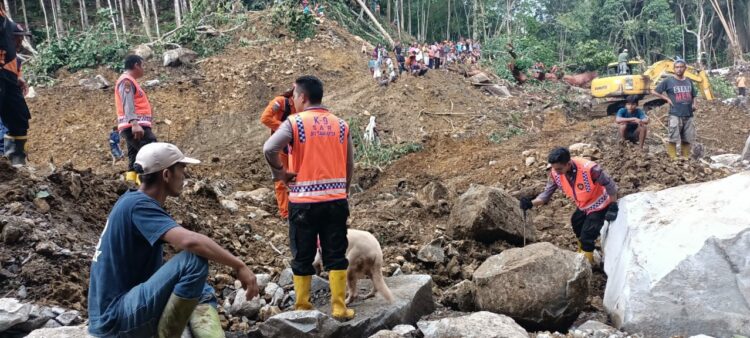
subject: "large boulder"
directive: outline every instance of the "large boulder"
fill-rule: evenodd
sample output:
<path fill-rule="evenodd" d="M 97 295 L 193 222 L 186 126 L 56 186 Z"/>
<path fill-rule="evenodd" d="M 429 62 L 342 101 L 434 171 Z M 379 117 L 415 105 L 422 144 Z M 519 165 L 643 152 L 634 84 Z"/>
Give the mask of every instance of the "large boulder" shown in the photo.
<path fill-rule="evenodd" d="M 145 60 L 146 60 L 150 59 L 153 55 L 153 49 L 149 46 L 146 44 L 142 44 L 137 46 L 132 50 L 132 53 L 139 56 Z"/>
<path fill-rule="evenodd" d="M 455 310 L 465 312 L 475 311 L 475 299 L 476 287 L 472 281 L 466 280 L 452 286 L 442 294 L 441 302 L 442 304 Z"/>
<path fill-rule="evenodd" d="M 618 218 L 602 230 L 605 271 L 608 276 L 603 302 L 617 328 L 630 332 L 644 332 L 651 336 L 687 336 L 701 334 L 726 337 L 738 334 L 750 337 L 750 220 L 750 209 L 747 204 L 750 194 L 750 172 L 744 172 L 717 181 L 681 186 L 657 192 L 644 192 L 626 196 L 621 200 Z"/>
<path fill-rule="evenodd" d="M 421 321 L 417 324 L 419 328 L 423 333 L 425 338 L 451 338 L 455 337 L 470 338 L 529 338 L 528 333 L 510 317 L 486 311 L 482 311 L 465 316 L 449 318 L 433 321 Z"/>
<path fill-rule="evenodd" d="M 421 317 L 434 311 L 435 305 L 432 296 L 432 278 L 428 275 L 403 275 L 384 279 L 395 299 L 393 303 L 389 303 L 380 297 L 373 298 L 348 305 L 357 312 L 355 318 L 346 322 L 339 322 L 327 315 L 331 312 L 329 304 L 318 311 L 294 311 L 282 313 L 270 318 L 260 326 L 260 330 L 264 337 L 368 337 L 381 330 L 388 329 L 397 325 L 405 323 L 414 324 Z M 370 291 L 372 285 L 369 280 L 360 280 L 357 287 Z"/>
<path fill-rule="evenodd" d="M 94 338 L 88 334 L 86 326 L 77 326 L 75 327 L 69 327 L 47 328 L 36 330 L 31 332 L 26 338 Z"/>
<path fill-rule="evenodd" d="M 535 229 L 529 222 L 525 222 L 517 200 L 502 189 L 478 185 L 474 185 L 463 194 L 454 205 L 451 211 L 449 222 L 448 235 L 454 238 L 470 238 L 484 242 L 492 242 L 500 239 L 516 243 L 521 243 L 525 240 L 531 242 L 536 241 Z"/>
<path fill-rule="evenodd" d="M 583 255 L 561 249 L 549 243 L 544 242 L 530 245 L 525 247 L 506 250 L 500 254 L 489 257 L 473 274 L 473 281 L 476 286 L 475 301 L 478 309 L 508 315 L 529 330 L 567 330 L 583 309 L 589 292 L 591 272 L 590 266 Z"/>
<path fill-rule="evenodd" d="M 196 60 L 199 54 L 189 49 L 180 47 L 180 48 L 175 49 L 167 51 L 163 54 L 163 66 L 171 66 L 175 67 L 184 64 L 190 64 Z"/>

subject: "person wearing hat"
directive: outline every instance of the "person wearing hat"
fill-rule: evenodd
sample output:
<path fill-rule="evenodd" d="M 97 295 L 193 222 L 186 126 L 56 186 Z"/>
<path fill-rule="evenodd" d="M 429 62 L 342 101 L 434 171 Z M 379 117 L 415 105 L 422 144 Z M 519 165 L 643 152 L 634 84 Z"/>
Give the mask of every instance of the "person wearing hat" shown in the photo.
<path fill-rule="evenodd" d="M 217 311 L 214 290 L 207 284 L 208 260 L 233 268 L 249 300 L 258 294 L 257 278 L 246 264 L 206 236 L 183 228 L 162 208 L 168 197 L 178 197 L 182 191 L 187 164 L 199 164 L 198 160 L 187 157 L 173 144 L 156 142 L 143 146 L 136 157 L 136 164 L 142 183 L 139 189 L 126 192 L 116 202 L 109 215 L 92 258 L 88 296 L 89 334 L 98 337 L 180 337 L 188 323 L 195 338 L 224 337 Z M 165 263 L 162 259 L 164 242 L 181 251 Z"/>
<path fill-rule="evenodd" d="M 629 58 L 628 49 L 623 49 L 621 53 L 618 56 L 618 75 L 624 75 L 628 73 L 628 68 L 627 64 Z"/>
<path fill-rule="evenodd" d="M 673 64 L 674 70 L 674 77 L 668 77 L 660 82 L 655 89 L 651 91 L 652 95 L 660 97 L 670 105 L 668 125 L 668 142 L 666 146 L 667 153 L 671 159 L 677 159 L 677 143 L 681 143 L 681 153 L 684 158 L 689 158 L 691 151 L 691 144 L 695 142 L 696 138 L 696 132 L 693 118 L 694 114 L 694 101 L 698 93 L 698 89 L 689 78 L 685 78 L 684 74 L 687 68 L 686 62 L 682 59 L 678 58 Z"/>
<path fill-rule="evenodd" d="M 7 129 L 7 133 L 3 136 L 4 156 L 8 158 L 13 166 L 22 166 L 26 164 L 26 144 L 28 137 L 29 122 L 31 115 L 24 97 L 26 85 L 21 76 L 17 54 L 17 41 L 22 41 L 22 37 L 27 33 L 6 15 L 4 6 L 0 3 L 0 118 Z"/>

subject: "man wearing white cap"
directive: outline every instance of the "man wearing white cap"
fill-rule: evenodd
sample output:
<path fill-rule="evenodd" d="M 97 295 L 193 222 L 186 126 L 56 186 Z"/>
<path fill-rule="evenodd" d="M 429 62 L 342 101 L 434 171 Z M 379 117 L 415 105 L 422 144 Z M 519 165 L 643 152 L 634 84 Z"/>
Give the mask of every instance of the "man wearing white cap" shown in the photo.
<path fill-rule="evenodd" d="M 206 283 L 208 274 L 208 260 L 232 267 L 247 294 L 248 301 L 259 294 L 255 276 L 246 264 L 209 238 L 181 227 L 162 207 L 168 197 L 178 197 L 182 191 L 187 164 L 196 164 L 201 162 L 185 156 L 176 146 L 166 143 L 151 143 L 140 148 L 135 163 L 142 183 L 139 190 L 131 190 L 122 195 L 113 207 L 93 255 L 88 298 L 89 334 L 99 337 L 179 337 L 188 324 L 195 338 L 224 337 L 217 311 L 214 290 Z M 162 245 L 165 242 L 182 251 L 164 264 L 162 258 Z"/>
<path fill-rule="evenodd" d="M 629 56 L 628 51 L 628 49 L 623 49 L 623 50 L 618 56 L 618 73 L 619 75 L 623 75 L 627 74 L 628 70 L 628 68 L 627 64 Z"/>

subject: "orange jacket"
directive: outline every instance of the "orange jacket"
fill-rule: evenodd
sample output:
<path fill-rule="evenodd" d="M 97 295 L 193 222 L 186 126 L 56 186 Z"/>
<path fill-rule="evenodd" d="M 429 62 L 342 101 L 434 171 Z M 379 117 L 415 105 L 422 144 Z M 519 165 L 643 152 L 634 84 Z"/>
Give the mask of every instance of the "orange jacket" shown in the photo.
<path fill-rule="evenodd" d="M 123 101 L 119 91 L 120 84 L 125 80 L 129 80 L 135 88 L 126 87 L 126 90 L 134 90 L 134 102 L 136 118 L 140 126 L 145 127 L 152 127 L 152 108 L 146 94 L 135 79 L 131 76 L 127 74 L 122 74 L 115 84 L 115 100 L 117 116 L 118 130 L 120 131 L 132 127 L 125 115 Z"/>
<path fill-rule="evenodd" d="M 555 183 L 569 198 L 575 202 L 578 208 L 588 214 L 605 209 L 610 203 L 610 197 L 607 193 L 605 187 L 593 182 L 591 170 L 597 163 L 581 158 L 573 158 L 572 160 L 575 164 L 577 168 L 575 183 L 575 188 L 572 188 L 567 178 L 562 177 L 553 170 L 549 172 Z"/>
<path fill-rule="evenodd" d="M 290 192 L 289 199 L 291 203 L 315 203 L 347 199 L 347 157 L 349 125 L 343 120 L 330 113 L 326 108 L 309 108 L 290 118 L 293 137 L 292 146 L 294 150 L 290 155 L 290 171 L 297 173 L 296 180 L 289 185 Z"/>
<path fill-rule="evenodd" d="M 288 117 L 296 113 L 294 106 L 293 101 L 282 96 L 278 96 L 269 102 L 267 106 L 261 115 L 260 119 L 261 123 L 270 128 L 272 132 L 275 132 Z M 289 106 L 287 109 L 287 103 L 288 102 Z"/>

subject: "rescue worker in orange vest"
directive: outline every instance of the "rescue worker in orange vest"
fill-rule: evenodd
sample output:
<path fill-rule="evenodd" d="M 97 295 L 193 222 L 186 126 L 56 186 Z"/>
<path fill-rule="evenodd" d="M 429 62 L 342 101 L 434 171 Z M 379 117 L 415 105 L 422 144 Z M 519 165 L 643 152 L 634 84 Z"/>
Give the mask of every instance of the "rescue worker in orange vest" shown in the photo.
<path fill-rule="evenodd" d="M 569 150 L 561 147 L 552 150 L 547 158 L 551 166 L 550 176 L 544 191 L 534 199 L 525 197 L 520 200 L 521 209 L 525 211 L 530 209 L 534 206 L 539 206 L 548 203 L 556 190 L 561 189 L 578 207 L 571 217 L 571 224 L 578 241 L 578 252 L 583 254 L 593 264 L 593 252 L 595 248 L 595 242 L 598 237 L 605 220 L 612 221 L 616 219 L 618 212 L 616 184 L 598 164 L 583 158 L 571 158 Z"/>
<path fill-rule="evenodd" d="M 296 79 L 293 94 L 294 106 L 298 108 L 298 113 L 286 120 L 264 145 L 264 155 L 271 168 L 274 181 L 283 181 L 289 188 L 289 228 L 290 246 L 293 257 L 292 265 L 294 288 L 296 295 L 295 310 L 313 310 L 310 300 L 311 279 L 316 272 L 312 264 L 316 254 L 318 236 L 322 249 L 322 258 L 325 269 L 329 272 L 331 294 L 332 316 L 340 321 L 354 318 L 354 311 L 346 307 L 345 301 L 348 261 L 345 254 L 348 246 L 346 224 L 349 213 L 347 197 L 354 166 L 354 151 L 348 124 L 321 106 L 323 94 L 323 83 L 315 76 L 304 76 Z M 279 153 L 291 142 L 292 145 L 291 159 L 288 172 L 279 160 Z"/>
<path fill-rule="evenodd" d="M 293 90 L 292 88 L 281 95 L 277 96 L 270 102 L 261 115 L 260 122 L 271 129 L 272 135 L 290 115 L 296 114 L 296 112 L 292 98 Z M 288 193 L 286 185 L 281 181 L 275 181 L 275 192 L 280 216 L 283 220 L 288 218 Z M 281 162 L 285 169 L 288 169 L 288 161 L 289 147 L 284 147 L 279 154 Z"/>
<path fill-rule="evenodd" d="M 125 69 L 124 73 L 120 76 L 115 85 L 115 99 L 118 130 L 126 141 L 129 163 L 125 177 L 126 181 L 133 182 L 140 186 L 140 181 L 134 167 L 137 153 L 144 145 L 158 141 L 151 129 L 152 123 L 152 108 L 147 96 L 136 80 L 144 76 L 143 58 L 136 55 L 128 55 L 125 59 L 124 65 Z"/>
<path fill-rule="evenodd" d="M 0 119 L 8 130 L 3 138 L 4 154 L 11 162 L 12 166 L 22 166 L 26 164 L 26 150 L 27 134 L 29 127 L 30 112 L 24 97 L 24 93 L 27 89 L 26 85 L 20 75 L 20 63 L 17 58 L 16 39 L 14 35 L 19 26 L 6 15 L 4 6 L 0 3 Z"/>

